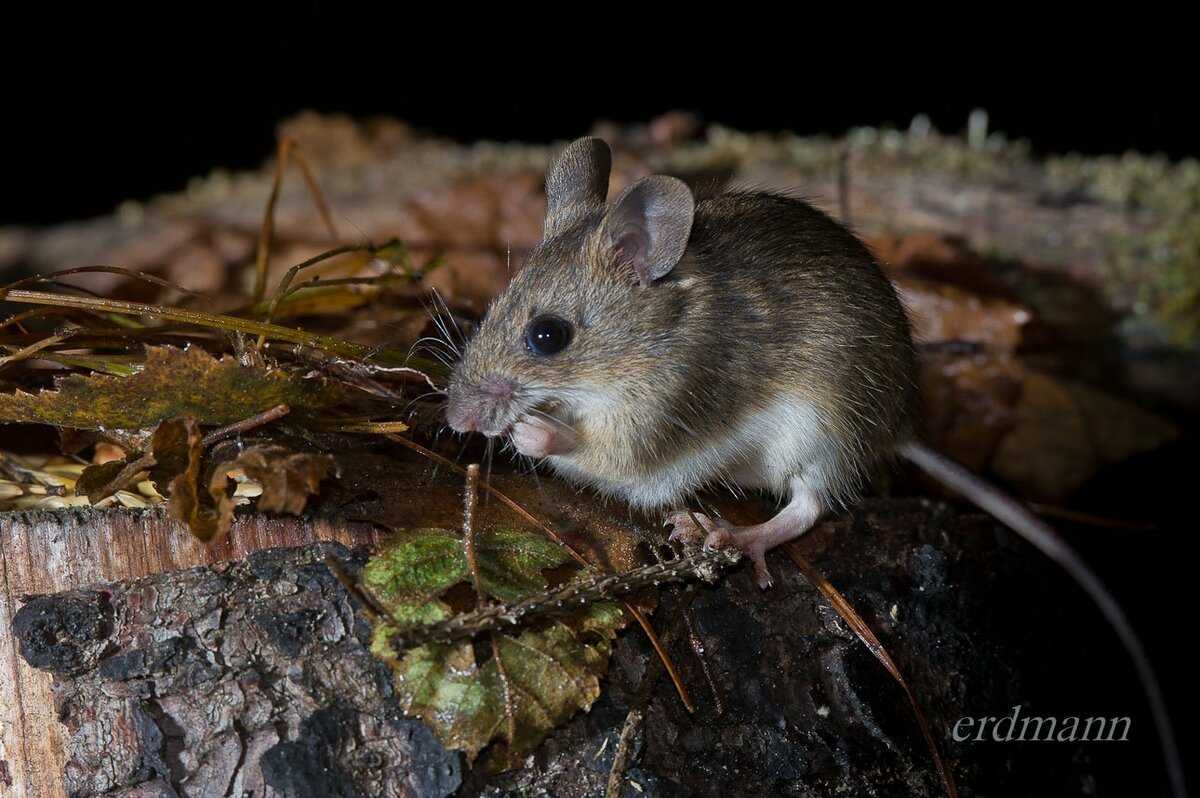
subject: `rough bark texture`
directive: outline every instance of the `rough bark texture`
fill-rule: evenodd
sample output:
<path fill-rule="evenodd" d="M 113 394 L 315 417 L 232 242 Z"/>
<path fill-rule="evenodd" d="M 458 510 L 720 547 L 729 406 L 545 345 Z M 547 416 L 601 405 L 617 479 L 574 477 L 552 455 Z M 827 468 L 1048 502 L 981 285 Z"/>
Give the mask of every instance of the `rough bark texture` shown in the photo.
<path fill-rule="evenodd" d="M 671 589 L 654 617 L 701 707 L 694 717 L 684 711 L 636 630 L 622 635 L 601 701 L 548 739 L 523 770 L 496 776 L 473 772 L 454 754 L 447 754 L 419 723 L 400 718 L 386 671 L 366 653 L 367 624 L 321 561 L 321 546 L 254 553 L 246 560 L 35 598 L 25 603 L 12 625 L 23 657 L 31 665 L 54 674 L 54 708 L 69 731 L 64 781 L 71 796 L 273 795 L 314 796 L 490 794 L 596 795 L 602 793 L 628 708 L 648 694 L 642 731 L 635 735 L 624 795 L 939 795 L 940 788 L 901 692 L 784 557 L 771 558 L 778 585 L 768 594 L 755 589 L 743 568 L 715 587 Z M 1085 745 L 952 744 L 948 732 L 960 715 L 1005 715 L 1020 701 L 1034 714 L 1073 708 L 1069 680 L 1088 655 L 1076 643 L 1098 636 L 1087 620 L 1063 631 L 1064 616 L 1091 617 L 1066 580 L 989 522 L 923 501 L 876 501 L 811 533 L 803 548 L 878 630 L 923 702 L 966 795 L 1031 794 L 1119 794 L 1155 770 L 1150 725 L 1133 720 L 1139 745 L 1106 748 L 1102 764 Z M 1136 714 L 1124 685 L 1096 714 Z M 690 640 L 685 609 L 689 604 L 715 693 Z M 363 559 L 338 548 L 353 573 Z"/>
<path fill-rule="evenodd" d="M 7 631 L 0 639 L 0 784 L 18 798 L 52 798 L 64 795 L 61 766 L 68 737 L 55 715 L 50 673 L 33 668 L 18 655 L 16 638 L 8 632 L 25 596 L 59 592 L 94 583 L 128 579 L 197 565 L 244 558 L 250 552 L 273 546 L 296 546 L 319 540 L 335 540 L 352 545 L 370 544 L 378 538 L 373 526 L 319 518 L 292 519 L 250 515 L 238 517 L 228 540 L 211 547 L 203 545 L 162 511 L 85 510 L 12 513 L 0 514 L 0 559 L 3 581 L 0 585 L 0 627 Z M 80 629 L 95 620 L 90 611 L 80 609 Z"/>
<path fill-rule="evenodd" d="M 390 674 L 364 647 L 370 629 L 355 613 L 341 585 L 323 564 L 323 546 L 257 552 L 243 561 L 33 599 L 16 616 L 12 627 L 24 660 L 57 676 L 54 699 L 59 718 L 71 731 L 64 774 L 67 795 L 208 796 L 235 795 L 375 796 L 446 795 L 460 784 L 460 765 L 421 723 L 403 718 L 391 693 Z"/>

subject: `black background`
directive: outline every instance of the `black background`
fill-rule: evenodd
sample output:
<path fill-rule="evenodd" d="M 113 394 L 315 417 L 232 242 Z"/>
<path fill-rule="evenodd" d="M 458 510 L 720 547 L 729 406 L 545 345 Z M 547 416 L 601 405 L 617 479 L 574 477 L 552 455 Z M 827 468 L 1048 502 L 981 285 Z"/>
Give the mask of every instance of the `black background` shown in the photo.
<path fill-rule="evenodd" d="M 569 6 L 546 12 L 538 28 L 477 22 L 474 9 L 462 8 L 455 21 L 380 16 L 381 9 L 311 2 L 255 9 L 188 8 L 175 16 L 81 19 L 79 10 L 7 27 L 0 50 L 4 87 L 0 147 L 4 163 L 0 224 L 43 224 L 110 212 L 120 201 L 182 189 L 189 178 L 217 168 L 253 169 L 271 154 L 277 122 L 303 109 L 395 116 L 450 138 L 547 141 L 576 137 L 600 118 L 635 122 L 678 107 L 737 129 L 839 134 L 856 125 L 907 127 L 915 114 L 926 113 L 943 132 L 961 132 L 973 107 L 989 111 L 990 129 L 1028 140 L 1038 153 L 1161 152 L 1174 159 L 1200 154 L 1192 43 L 1174 45 L 1164 24 L 1149 42 L 1129 23 L 1126 43 L 1075 28 L 1033 40 L 1026 34 L 980 41 L 982 20 L 966 35 L 948 33 L 924 42 L 881 24 L 865 32 L 857 20 L 774 32 L 795 20 L 722 20 L 704 30 L 650 30 L 610 14 L 582 28 Z M 1127 49 L 1130 41 L 1149 45 L 1152 56 Z"/>

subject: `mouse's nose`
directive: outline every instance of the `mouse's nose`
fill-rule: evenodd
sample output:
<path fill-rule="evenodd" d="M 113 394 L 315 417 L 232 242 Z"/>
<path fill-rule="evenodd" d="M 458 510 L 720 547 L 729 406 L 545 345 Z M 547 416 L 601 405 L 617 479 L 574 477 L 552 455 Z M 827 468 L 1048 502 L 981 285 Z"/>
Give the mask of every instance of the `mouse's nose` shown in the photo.
<path fill-rule="evenodd" d="M 477 409 L 470 408 L 463 402 L 451 401 L 446 410 L 447 423 L 457 432 L 463 433 L 479 431 L 480 419 Z"/>
<path fill-rule="evenodd" d="M 458 432 L 482 432 L 487 435 L 496 435 L 509 415 L 518 387 L 513 379 L 489 373 L 477 382 L 461 382 L 451 385 L 446 412 L 447 423 Z"/>

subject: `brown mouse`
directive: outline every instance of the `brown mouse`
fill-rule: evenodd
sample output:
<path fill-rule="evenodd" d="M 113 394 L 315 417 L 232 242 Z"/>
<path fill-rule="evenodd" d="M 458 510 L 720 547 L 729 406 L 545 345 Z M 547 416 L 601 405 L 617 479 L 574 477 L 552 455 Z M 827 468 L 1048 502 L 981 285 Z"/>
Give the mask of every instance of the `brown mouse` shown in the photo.
<path fill-rule="evenodd" d="M 753 560 L 760 585 L 771 583 L 762 554 L 807 530 L 824 511 L 850 502 L 870 470 L 912 434 L 915 360 L 907 319 L 894 290 L 859 239 L 823 213 L 800 200 L 760 193 L 728 193 L 697 199 L 681 180 L 660 175 L 638 180 L 607 206 L 610 154 L 604 142 L 588 137 L 569 146 L 547 176 L 548 209 L 543 240 L 490 309 L 457 368 L 449 388 L 448 422 L 456 430 L 511 437 L 518 452 L 542 460 L 560 474 L 646 509 L 681 509 L 686 498 L 705 485 L 767 490 L 791 498 L 785 509 L 764 525 L 739 529 L 700 515 L 711 543 L 736 543 Z M 674 513 L 675 536 L 696 541 L 701 535 L 688 513 Z"/>
<path fill-rule="evenodd" d="M 763 554 L 807 531 L 823 513 L 850 503 L 875 466 L 900 455 L 999 518 L 1065 567 L 1093 597 L 1131 652 L 1158 722 L 1173 783 L 1182 788 L 1178 758 L 1156 680 L 1131 625 L 1101 582 L 1056 533 L 1014 500 L 915 440 L 916 361 L 907 318 L 894 290 L 865 246 L 845 227 L 801 200 L 764 193 L 725 193 L 696 197 L 683 181 L 662 175 L 639 179 L 608 204 L 610 150 L 599 138 L 583 138 L 569 145 L 550 168 L 546 182 L 548 206 L 542 240 L 492 306 L 457 364 L 448 388 L 447 422 L 456 430 L 510 438 L 515 448 L 564 476 L 647 510 L 665 509 L 675 539 L 738 547 L 752 560 L 760 587 L 772 583 Z M 723 485 L 736 489 L 765 489 L 788 499 L 783 509 L 766 523 L 745 527 L 682 510 L 684 501 L 700 488 Z"/>

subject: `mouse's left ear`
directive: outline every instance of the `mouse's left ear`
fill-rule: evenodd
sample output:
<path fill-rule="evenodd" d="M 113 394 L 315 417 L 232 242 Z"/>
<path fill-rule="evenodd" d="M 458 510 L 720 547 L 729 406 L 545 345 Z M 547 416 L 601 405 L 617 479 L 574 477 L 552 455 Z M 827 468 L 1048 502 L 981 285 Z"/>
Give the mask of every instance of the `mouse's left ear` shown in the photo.
<path fill-rule="evenodd" d="M 681 260 L 689 239 L 693 222 L 695 203 L 692 192 L 684 182 L 674 177 L 655 175 L 638 180 L 623 191 L 605 215 L 600 231 L 614 251 L 617 261 L 631 266 L 639 283 L 646 286 L 669 273 Z"/>
<path fill-rule="evenodd" d="M 551 166 L 546 177 L 547 212 L 543 228 L 543 239 L 550 239 L 578 222 L 589 214 L 603 209 L 607 195 L 611 168 L 611 150 L 605 142 L 595 137 L 584 137 L 572 142 L 560 153 Z"/>

